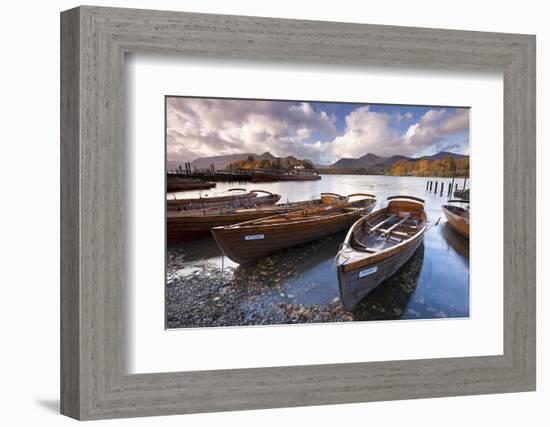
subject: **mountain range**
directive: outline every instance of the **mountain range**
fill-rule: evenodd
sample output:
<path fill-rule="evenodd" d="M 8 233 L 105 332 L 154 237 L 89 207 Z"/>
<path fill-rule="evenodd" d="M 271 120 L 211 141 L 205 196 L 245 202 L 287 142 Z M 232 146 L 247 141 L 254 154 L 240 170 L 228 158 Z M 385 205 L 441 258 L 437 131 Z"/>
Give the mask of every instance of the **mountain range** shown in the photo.
<path fill-rule="evenodd" d="M 213 164 L 216 170 L 221 170 L 236 162 L 248 159 L 251 155 L 256 161 L 263 160 L 268 160 L 272 162 L 278 158 L 267 151 L 261 154 L 249 153 L 241 153 L 237 154 L 213 156 L 209 157 L 198 158 L 190 162 L 192 169 L 208 169 Z M 294 163 L 299 161 L 295 156 L 288 156 L 280 158 L 284 165 L 288 161 Z M 173 161 L 168 161 L 167 166 L 169 170 L 178 167 L 181 163 Z"/>
<path fill-rule="evenodd" d="M 319 169 L 367 169 L 378 173 L 382 173 L 387 169 L 399 161 L 417 162 L 421 160 L 440 160 L 449 156 L 456 160 L 466 159 L 470 156 L 443 151 L 433 155 L 414 158 L 401 155 L 396 155 L 389 157 L 384 157 L 376 155 L 372 153 L 368 153 L 358 158 L 342 158 L 330 165 L 316 165 L 315 167 Z M 191 168 L 200 170 L 209 168 L 213 164 L 216 170 L 224 169 L 231 164 L 253 157 L 255 161 L 264 160 L 274 161 L 278 158 L 267 151 L 261 154 L 249 153 L 244 153 L 197 158 L 191 162 Z M 296 157 L 291 156 L 280 158 L 284 165 L 288 160 L 292 163 L 299 161 Z M 168 161 L 167 167 L 170 169 L 177 168 L 181 163 L 173 161 Z"/>
<path fill-rule="evenodd" d="M 430 156 L 425 156 L 417 158 L 413 158 L 401 155 L 396 155 L 389 157 L 384 157 L 378 156 L 372 153 L 368 153 L 358 158 L 342 158 L 329 166 L 317 166 L 320 168 L 331 168 L 354 169 L 364 168 L 365 169 L 384 169 L 391 166 L 397 162 L 403 160 L 412 162 L 416 162 L 422 160 L 428 160 L 430 161 L 443 159 L 449 156 L 456 160 L 468 158 L 469 156 L 443 151 Z"/>

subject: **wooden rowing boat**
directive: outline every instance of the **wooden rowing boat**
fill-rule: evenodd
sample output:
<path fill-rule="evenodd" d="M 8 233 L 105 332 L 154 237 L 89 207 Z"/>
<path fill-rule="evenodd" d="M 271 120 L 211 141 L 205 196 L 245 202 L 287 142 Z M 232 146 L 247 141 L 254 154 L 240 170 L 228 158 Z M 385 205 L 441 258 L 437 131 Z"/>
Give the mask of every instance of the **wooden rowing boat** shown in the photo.
<path fill-rule="evenodd" d="M 251 172 L 251 181 L 255 183 L 260 182 L 292 181 L 307 181 L 320 180 L 321 176 L 315 171 L 299 171 L 286 172 L 266 171 L 259 170 Z"/>
<path fill-rule="evenodd" d="M 469 239 L 469 220 L 470 214 L 469 209 L 464 208 L 460 206 L 452 205 L 449 204 L 441 206 L 448 222 L 454 230 L 463 236 Z"/>
<path fill-rule="evenodd" d="M 254 207 L 265 205 L 271 205 L 277 203 L 280 199 L 280 195 L 262 190 L 252 190 L 247 193 L 245 189 L 239 188 L 230 188 L 228 192 L 242 191 L 245 193 L 237 194 L 232 194 L 221 196 L 205 197 L 167 200 L 167 210 L 174 210 L 205 209 L 219 207 L 233 208 Z M 260 193 L 264 195 L 259 196 Z"/>
<path fill-rule="evenodd" d="M 167 237 L 167 243 L 172 244 L 195 238 L 211 235 L 210 230 L 216 226 L 226 226 L 234 224 L 298 210 L 316 208 L 324 206 L 334 206 L 346 203 L 348 202 L 348 197 L 332 193 L 322 193 L 321 198 L 312 200 L 265 206 L 254 208 L 240 208 L 236 209 L 228 207 L 174 211 L 166 211 Z"/>
<path fill-rule="evenodd" d="M 346 229 L 362 215 L 372 211 L 376 203 L 375 197 L 371 195 L 361 195 L 365 197 L 353 201 L 348 200 L 344 203 L 300 210 L 227 226 L 213 227 L 212 233 L 223 253 L 235 262 L 242 264 L 289 247 L 295 246 L 315 240 Z"/>
<path fill-rule="evenodd" d="M 360 219 L 351 227 L 341 248 L 336 257 L 339 286 L 341 299 L 345 307 L 349 310 L 354 310 L 361 300 L 386 279 L 393 275 L 414 253 L 422 243 L 427 221 L 423 199 L 407 196 L 393 196 L 388 198 L 389 202 L 387 207 L 378 210 Z"/>
<path fill-rule="evenodd" d="M 208 182 L 198 179 L 189 178 L 169 177 L 166 183 L 167 192 L 187 191 L 207 189 L 215 187 L 215 183 Z"/>

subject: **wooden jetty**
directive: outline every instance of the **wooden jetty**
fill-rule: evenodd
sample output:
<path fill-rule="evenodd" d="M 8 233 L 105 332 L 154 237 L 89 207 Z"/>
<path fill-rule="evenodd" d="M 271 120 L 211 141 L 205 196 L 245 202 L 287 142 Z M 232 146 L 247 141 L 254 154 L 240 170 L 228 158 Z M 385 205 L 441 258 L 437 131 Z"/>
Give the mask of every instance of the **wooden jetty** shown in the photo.
<path fill-rule="evenodd" d="M 172 177 L 192 179 L 199 179 L 204 181 L 217 182 L 225 181 L 226 182 L 248 182 L 246 181 L 259 182 L 292 181 L 319 180 L 322 178 L 315 169 L 303 169 L 297 168 L 289 170 L 283 169 L 231 169 L 217 170 L 213 164 L 209 168 L 201 170 L 196 169 L 192 170 L 190 164 L 186 162 L 185 169 L 180 167 L 169 172 L 168 177 Z"/>

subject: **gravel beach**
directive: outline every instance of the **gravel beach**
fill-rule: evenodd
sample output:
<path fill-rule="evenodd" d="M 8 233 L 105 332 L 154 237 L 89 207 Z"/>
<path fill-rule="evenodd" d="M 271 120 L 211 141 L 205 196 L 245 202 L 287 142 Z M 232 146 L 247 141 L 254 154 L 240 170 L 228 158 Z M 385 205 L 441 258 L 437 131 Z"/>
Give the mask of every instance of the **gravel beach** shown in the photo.
<path fill-rule="evenodd" d="M 429 312 L 429 307 L 423 304 L 423 309 L 411 310 L 406 308 L 415 289 L 423 258 L 423 246 L 397 274 L 370 294 L 354 312 L 347 311 L 340 302 L 337 289 L 336 274 L 331 257 L 337 246 L 342 236 L 335 236 L 289 250 L 244 266 L 228 265 L 221 274 L 221 259 L 213 264 L 211 249 L 207 238 L 202 246 L 175 246 L 169 248 L 167 260 L 167 284 L 166 289 L 167 313 L 166 328 L 208 327 L 331 322 L 340 322 L 358 320 L 390 320 L 404 318 L 419 318 L 423 312 Z M 307 264 L 320 265 L 327 265 L 320 276 L 308 277 Z M 329 294 L 319 299 L 319 280 L 331 283 Z M 446 313 L 436 316 L 432 313 L 431 317 L 445 317 Z"/>

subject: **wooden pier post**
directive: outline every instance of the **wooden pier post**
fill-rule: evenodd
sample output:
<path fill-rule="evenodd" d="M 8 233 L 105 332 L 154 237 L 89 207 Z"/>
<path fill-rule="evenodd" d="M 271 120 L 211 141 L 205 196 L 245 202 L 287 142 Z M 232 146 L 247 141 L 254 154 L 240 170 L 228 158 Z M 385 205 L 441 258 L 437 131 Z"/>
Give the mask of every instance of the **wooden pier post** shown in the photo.
<path fill-rule="evenodd" d="M 427 181 L 426 184 L 426 190 L 429 190 L 429 181 Z"/>
<path fill-rule="evenodd" d="M 431 193 L 432 189 L 433 181 L 430 181 L 430 185 L 429 190 Z"/>
<path fill-rule="evenodd" d="M 437 193 L 438 185 L 438 181 L 435 181 L 435 188 L 434 193 Z"/>
<path fill-rule="evenodd" d="M 448 191 L 447 196 L 450 197 L 452 192 L 452 184 L 453 183 L 449 182 L 448 187 Z"/>
<path fill-rule="evenodd" d="M 444 187 L 444 182 L 441 182 L 440 197 L 443 195 Z"/>
<path fill-rule="evenodd" d="M 465 175 L 464 177 L 463 190 L 467 189 L 466 188 L 466 184 L 468 172 L 468 169 L 466 169 Z"/>

